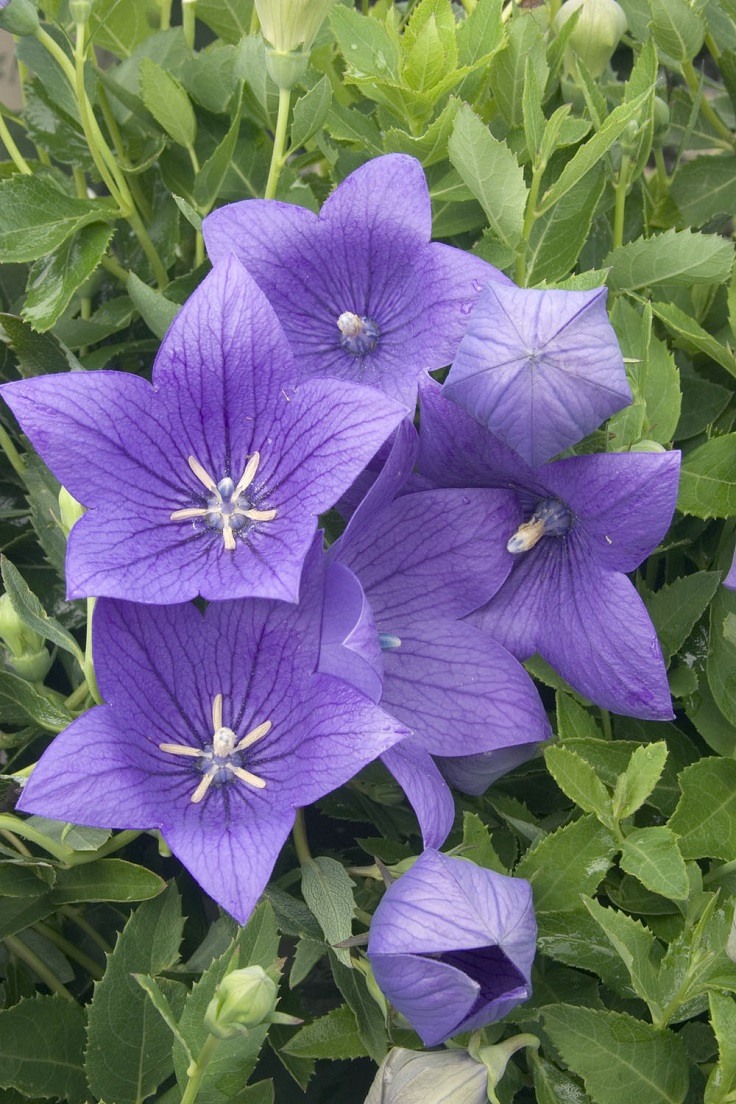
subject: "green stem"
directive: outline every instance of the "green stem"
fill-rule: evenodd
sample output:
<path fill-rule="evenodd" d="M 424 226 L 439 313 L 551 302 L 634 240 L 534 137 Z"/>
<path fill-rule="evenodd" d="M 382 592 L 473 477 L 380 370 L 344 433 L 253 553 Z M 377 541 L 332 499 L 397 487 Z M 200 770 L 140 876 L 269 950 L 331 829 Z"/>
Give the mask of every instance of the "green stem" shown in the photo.
<path fill-rule="evenodd" d="M 312 856 L 308 843 L 303 809 L 297 809 L 295 821 L 292 834 L 294 845 L 299 863 L 302 866 L 312 861 Z"/>
<path fill-rule="evenodd" d="M 102 266 L 124 284 L 127 285 L 129 273 L 110 255 L 106 255 L 101 260 Z"/>
<path fill-rule="evenodd" d="M 22 479 L 25 479 L 25 464 L 15 447 L 7 431 L 0 425 L 0 445 L 8 460 L 18 476 Z"/>
<path fill-rule="evenodd" d="M 271 199 L 275 197 L 280 176 L 285 163 L 286 140 L 288 119 L 290 104 L 290 89 L 280 88 L 276 129 L 274 137 L 274 143 L 269 171 L 265 192 L 265 199 Z"/>
<path fill-rule="evenodd" d="M 93 616 L 96 600 L 93 596 L 87 599 L 87 626 L 85 650 L 85 655 L 83 669 L 84 676 L 90 693 L 92 697 L 97 704 L 102 704 L 102 699 L 99 690 L 94 670 L 92 644 L 92 631 Z"/>
<path fill-rule="evenodd" d="M 200 171 L 200 164 L 194 147 L 190 145 L 187 149 L 195 176 L 198 176 Z"/>
<path fill-rule="evenodd" d="M 31 174 L 32 171 L 25 159 L 20 152 L 8 129 L 3 116 L 0 113 L 0 140 L 5 146 L 12 160 L 20 172 L 27 175 Z"/>
<path fill-rule="evenodd" d="M 4 829 L 0 831 L 0 835 L 16 849 L 24 858 L 33 858 L 32 852 L 18 839 L 14 833 Z"/>
<path fill-rule="evenodd" d="M 168 283 L 168 274 L 137 212 L 133 211 L 127 218 L 145 254 L 150 262 L 159 290 L 163 290 Z"/>
<path fill-rule="evenodd" d="M 37 932 L 56 946 L 69 958 L 75 961 L 96 980 L 100 980 L 104 972 L 102 968 L 84 952 L 79 949 L 62 935 L 43 922 L 38 922 L 32 926 Z"/>
<path fill-rule="evenodd" d="M 117 157 L 123 171 L 128 172 L 133 168 L 127 156 L 122 136 L 116 119 L 112 111 L 104 85 L 100 83 L 98 87 L 98 97 L 104 120 L 111 136 Z M 150 220 L 152 216 L 152 210 L 135 175 L 126 176 L 126 181 L 137 207 L 143 218 Z"/>
<path fill-rule="evenodd" d="M 524 286 L 526 279 L 526 258 L 529 240 L 533 227 L 538 215 L 537 205 L 544 166 L 536 166 L 533 170 L 533 174 L 526 206 L 525 218 L 522 233 L 522 240 L 517 257 L 515 273 L 516 281 L 519 286 Z"/>
<path fill-rule="evenodd" d="M 668 191 L 670 183 L 663 152 L 661 148 L 656 148 L 654 152 L 655 163 L 657 171 L 657 180 L 661 191 L 664 195 Z"/>
<path fill-rule="evenodd" d="M 74 998 L 49 967 L 25 944 L 18 937 L 10 935 L 4 939 L 4 943 L 13 954 L 33 970 L 33 971 L 52 992 L 74 1002 Z"/>
<path fill-rule="evenodd" d="M 608 740 L 613 740 L 613 735 L 612 726 L 610 714 L 608 710 L 600 707 L 600 713 L 604 737 Z"/>
<path fill-rule="evenodd" d="M 167 30 L 170 28 L 171 16 L 171 12 L 173 0 L 160 0 L 161 9 L 160 20 L 160 30 Z"/>
<path fill-rule="evenodd" d="M 196 0 L 182 0 L 182 23 L 185 42 L 190 51 L 194 49 L 195 37 L 195 8 Z"/>
<path fill-rule="evenodd" d="M 181 1099 L 181 1104 L 193 1104 L 198 1094 L 207 1067 L 213 1056 L 220 1041 L 216 1036 L 209 1035 L 202 1048 L 193 1069 L 187 1071 L 189 1079 L 184 1093 Z"/>
<path fill-rule="evenodd" d="M 90 938 L 106 955 L 112 952 L 112 948 L 93 926 L 89 924 L 79 912 L 78 910 L 70 906 L 64 906 L 58 910 L 60 914 L 67 918 L 70 922 L 74 924 Z"/>
<path fill-rule="evenodd" d="M 95 862 L 120 850 L 139 837 L 142 833 L 136 830 L 124 830 L 113 836 L 104 844 L 94 851 L 88 851 L 72 852 L 72 858 L 66 861 L 68 866 L 77 866 Z"/>
<path fill-rule="evenodd" d="M 52 840 L 29 824 L 10 814 L 0 814 L 0 828 L 10 831 L 36 844 L 66 865 L 73 854 L 72 849 L 63 844 L 59 844 Z"/>
<path fill-rule="evenodd" d="M 710 871 L 703 876 L 703 887 L 718 881 L 722 878 L 736 871 L 736 860 L 731 860 Z"/>
<path fill-rule="evenodd" d="M 721 137 L 728 141 L 730 145 L 734 146 L 734 136 L 730 129 L 723 122 L 717 114 L 707 98 L 703 94 L 700 104 L 700 112 Z M 693 97 L 697 96 L 700 91 L 700 81 L 691 60 L 682 63 L 682 71 L 689 90 Z"/>
<path fill-rule="evenodd" d="M 69 711 L 73 711 L 84 705 L 85 702 L 89 695 L 89 688 L 85 680 L 66 698 L 65 705 Z"/>
<path fill-rule="evenodd" d="M 613 235 L 612 245 L 615 250 L 623 244 L 624 223 L 626 198 L 628 190 L 631 162 L 627 154 L 623 154 L 615 191 L 615 205 Z"/>
<path fill-rule="evenodd" d="M 198 268 L 204 261 L 205 254 L 204 247 L 204 240 L 201 231 L 195 231 L 195 268 Z"/>

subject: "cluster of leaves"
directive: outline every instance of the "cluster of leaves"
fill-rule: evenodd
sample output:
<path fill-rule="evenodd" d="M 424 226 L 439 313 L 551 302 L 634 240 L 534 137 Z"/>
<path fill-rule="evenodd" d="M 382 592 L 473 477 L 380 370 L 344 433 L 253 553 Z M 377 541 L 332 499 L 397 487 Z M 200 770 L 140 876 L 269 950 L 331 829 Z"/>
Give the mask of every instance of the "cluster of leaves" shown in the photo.
<path fill-rule="evenodd" d="M 719 585 L 731 562 L 736 511 L 735 292 L 730 214 L 736 209 L 736 4 L 731 0 L 621 0 L 630 30 L 600 81 L 568 53 L 575 17 L 556 35 L 550 28 L 555 0 L 533 6 L 495 0 L 423 0 L 355 6 L 347 0 L 334 8 L 295 92 L 277 198 L 316 210 L 331 188 L 367 159 L 385 152 L 407 152 L 423 162 L 432 195 L 435 237 L 475 251 L 526 286 L 609 287 L 612 321 L 624 351 L 635 401 L 580 447 L 597 451 L 676 445 L 685 455 L 676 523 L 635 580 L 662 640 L 677 720 L 658 724 L 598 714 L 538 659 L 529 662 L 555 720 L 556 739 L 539 758 L 498 783 L 482 798 L 462 798 L 452 845 L 481 865 L 527 878 L 533 883 L 541 937 L 533 1000 L 483 1034 L 490 1044 L 522 1029 L 541 1038 L 539 1054 L 514 1059 L 496 1091 L 503 1102 L 723 1104 L 736 1098 L 736 968 L 732 932 L 736 877 L 736 595 Z M 307 1021 L 301 1028 L 271 1027 L 221 1045 L 198 1092 L 200 1100 L 267 1102 L 289 1074 L 313 1100 L 356 1100 L 366 1061 L 347 1085 L 321 1058 L 381 1060 L 389 1045 L 420 1046 L 377 994 L 362 957 L 339 945 L 366 927 L 381 891 L 371 857 L 396 865 L 420 850 L 415 821 L 392 781 L 375 765 L 309 815 L 310 836 L 321 856 L 301 869 L 287 848 L 264 902 L 243 931 L 216 912 L 150 837 L 131 838 L 11 814 L 19 777 L 51 738 L 92 702 L 93 686 L 84 606 L 63 601 L 64 551 L 57 483 L 21 441 L 7 411 L 0 427 L 0 540 L 5 588 L 20 619 L 54 650 L 45 683 L 0 669 L 0 975 L 0 1100 L 179 1101 L 206 1037 L 203 1010 L 232 962 L 268 965 L 287 953 L 289 993 L 282 1006 Z M 80 38 L 65 0 L 48 0 L 39 33 L 17 39 L 25 106 L 18 117 L 0 105 L 0 321 L 2 378 L 106 367 L 146 374 L 169 321 L 206 272 L 200 219 L 217 204 L 265 194 L 279 100 L 248 0 L 196 0 L 196 25 L 171 26 L 167 0 L 96 0 Z"/>

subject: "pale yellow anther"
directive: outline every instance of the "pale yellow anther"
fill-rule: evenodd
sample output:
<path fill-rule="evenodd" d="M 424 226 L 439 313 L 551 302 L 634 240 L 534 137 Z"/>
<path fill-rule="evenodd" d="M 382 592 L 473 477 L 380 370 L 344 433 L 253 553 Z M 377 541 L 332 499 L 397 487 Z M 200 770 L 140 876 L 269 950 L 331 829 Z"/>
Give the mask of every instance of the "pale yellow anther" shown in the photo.
<path fill-rule="evenodd" d="M 236 533 L 240 528 L 233 525 L 233 519 L 238 516 L 254 522 L 267 522 L 273 520 L 277 514 L 276 509 L 262 510 L 251 507 L 248 499 L 241 505 L 239 496 L 246 493 L 256 476 L 260 462 L 260 453 L 256 450 L 248 459 L 240 480 L 231 493 L 226 493 L 225 484 L 231 484 L 230 478 L 226 477 L 218 484 L 194 456 L 189 456 L 188 461 L 191 470 L 212 496 L 205 507 L 189 507 L 173 511 L 169 516 L 171 521 L 184 521 L 204 518 L 211 528 L 221 531 L 225 548 L 229 551 L 234 551 L 237 546 Z"/>
<path fill-rule="evenodd" d="M 248 771 L 233 764 L 227 764 L 228 769 L 238 778 L 249 785 L 258 789 L 262 789 L 266 787 L 266 781 Z"/>
<path fill-rule="evenodd" d="M 223 727 L 223 714 L 222 710 L 223 698 L 222 694 L 218 694 L 213 698 L 212 713 L 212 717 L 213 731 L 216 732 Z"/>
<path fill-rule="evenodd" d="M 231 551 L 236 548 L 236 540 L 230 524 L 229 518 L 225 517 L 224 520 L 223 529 L 222 531 L 224 540 L 225 548 Z"/>
<path fill-rule="evenodd" d="M 197 803 L 201 802 L 208 790 L 212 782 L 214 776 L 214 772 L 209 772 L 204 775 L 191 797 L 191 803 Z"/>
<path fill-rule="evenodd" d="M 247 463 L 242 476 L 235 489 L 233 497 L 235 499 L 250 486 L 254 479 L 260 462 L 260 453 L 257 451 L 252 454 Z"/>
<path fill-rule="evenodd" d="M 188 457 L 188 464 L 195 475 L 206 488 L 214 494 L 218 494 L 217 485 L 212 478 L 194 456 Z"/>
<path fill-rule="evenodd" d="M 249 519 L 255 521 L 271 521 L 276 517 L 277 513 L 276 509 L 266 510 L 248 509 L 250 510 L 239 510 L 238 512 Z"/>
<path fill-rule="evenodd" d="M 203 508 L 186 508 L 173 512 L 170 516 L 170 520 L 175 521 L 192 519 L 198 517 L 204 517 L 209 511 Z"/>
<path fill-rule="evenodd" d="M 166 743 L 158 744 L 160 750 L 170 754 L 199 758 L 201 754 L 200 750 L 190 746 Z"/>
<path fill-rule="evenodd" d="M 509 540 L 507 544 L 507 549 L 510 553 L 515 554 L 528 551 L 536 545 L 545 533 L 545 523 L 543 519 L 533 517 L 530 521 L 521 524 L 517 530 Z"/>
<path fill-rule="evenodd" d="M 249 732 L 235 747 L 235 751 L 241 751 L 251 746 L 259 740 L 269 732 L 272 726 L 272 722 L 267 720 Z"/>

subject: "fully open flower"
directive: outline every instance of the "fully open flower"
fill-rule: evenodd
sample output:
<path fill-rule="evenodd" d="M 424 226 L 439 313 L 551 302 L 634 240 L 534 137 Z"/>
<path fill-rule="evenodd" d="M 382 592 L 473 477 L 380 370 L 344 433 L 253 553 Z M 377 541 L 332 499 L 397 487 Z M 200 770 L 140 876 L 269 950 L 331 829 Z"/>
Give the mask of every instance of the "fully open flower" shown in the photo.
<path fill-rule="evenodd" d="M 95 671 L 106 703 L 87 712 L 57 737 L 36 766 L 18 805 L 21 810 L 80 824 L 112 828 L 159 829 L 171 849 L 203 888 L 241 923 L 245 922 L 264 886 L 294 820 L 296 806 L 307 805 L 343 783 L 403 735 L 403 727 L 345 684 L 326 675 L 311 675 L 316 656 L 315 605 L 307 594 L 298 607 L 259 599 L 210 604 L 204 616 L 191 604 L 157 608 L 102 598 L 94 619 Z"/>
<path fill-rule="evenodd" d="M 427 1046 L 434 1046 L 456 1034 L 499 1020 L 531 994 L 530 974 L 535 952 L 536 928 L 530 883 L 522 879 L 508 877 L 429 849 L 388 890 L 376 910 L 371 925 L 368 953 L 377 983 L 388 1000 L 410 1021 Z"/>
<path fill-rule="evenodd" d="M 57 477 L 88 510 L 70 533 L 67 557 L 68 597 L 104 595 L 151 603 L 181 602 L 199 594 L 208 599 L 255 596 L 297 601 L 302 563 L 316 530 L 318 514 L 329 508 L 352 482 L 402 416 L 402 408 L 369 389 L 329 380 L 306 380 L 294 391 L 297 373 L 285 338 L 265 297 L 235 258 L 230 258 L 206 278 L 179 313 L 164 340 L 153 368 L 153 385 L 131 374 L 107 371 L 43 376 L 8 384 L 1 390 L 31 441 Z"/>
<path fill-rule="evenodd" d="M 409 156 L 394 154 L 376 158 L 351 174 L 326 201 L 319 215 L 301 207 L 270 200 L 248 200 L 222 207 L 205 218 L 203 229 L 209 254 L 216 262 L 233 252 L 249 270 L 274 306 L 301 366 L 308 375 L 334 377 L 369 384 L 414 409 L 418 374 L 451 363 L 469 314 L 484 284 L 490 280 L 509 282 L 498 270 L 464 251 L 431 241 L 431 204 L 421 164 Z"/>
<path fill-rule="evenodd" d="M 582 455 L 548 464 L 534 470 L 477 422 L 439 394 L 439 388 L 429 379 L 422 391 L 420 470 L 437 486 L 492 486 L 516 489 L 524 509 L 524 523 L 507 533 L 508 547 L 516 563 L 499 591 L 470 618 L 523 660 L 538 651 L 573 687 L 603 708 L 647 719 L 669 719 L 672 713 L 666 673 L 656 633 L 642 601 L 625 573 L 633 571 L 662 540 L 670 523 L 676 502 L 680 452 Z"/>

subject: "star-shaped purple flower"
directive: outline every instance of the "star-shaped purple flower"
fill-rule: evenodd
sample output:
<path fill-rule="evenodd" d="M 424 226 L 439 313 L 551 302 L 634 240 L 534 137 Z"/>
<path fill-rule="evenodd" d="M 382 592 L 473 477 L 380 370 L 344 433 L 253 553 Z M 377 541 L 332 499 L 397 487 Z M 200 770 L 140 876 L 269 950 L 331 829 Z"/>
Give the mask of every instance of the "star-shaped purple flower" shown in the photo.
<path fill-rule="evenodd" d="M 263 888 L 294 821 L 295 807 L 307 805 L 345 782 L 405 733 L 400 725 L 345 684 L 325 675 L 311 675 L 316 658 L 315 603 L 307 595 L 298 607 L 262 600 L 241 600 L 211 604 L 203 616 L 191 603 L 159 608 L 102 598 L 93 619 L 95 669 L 106 704 L 89 710 L 59 735 L 38 763 L 18 803 L 21 810 L 80 824 L 112 828 L 159 829 L 169 846 L 205 890 L 240 922 L 244 924 Z"/>
<path fill-rule="evenodd" d="M 233 252 L 249 270 L 274 306 L 303 371 L 308 375 L 358 381 L 381 390 L 413 410 L 416 400 L 418 375 L 423 369 L 434 370 L 452 361 L 473 305 L 487 281 L 510 282 L 497 269 L 464 251 L 431 242 L 431 205 L 426 181 L 419 161 L 405 155 L 390 154 L 368 162 L 349 176 L 326 201 L 319 215 L 301 207 L 270 200 L 247 200 L 217 209 L 204 220 L 203 229 L 210 258 L 216 263 Z"/>
<path fill-rule="evenodd" d="M 515 558 L 514 567 L 500 590 L 469 619 L 486 630 L 521 660 L 538 652 L 578 691 L 599 705 L 625 715 L 661 720 L 673 717 L 665 667 L 656 633 L 640 597 L 625 574 L 634 570 L 658 545 L 670 525 L 676 502 L 680 460 L 679 452 L 581 455 L 547 464 L 535 470 L 473 419 L 440 395 L 438 386 L 428 379 L 422 389 L 419 470 L 437 486 L 496 486 L 516 489 L 524 509 L 524 523 L 506 534 L 507 547 Z"/>
<path fill-rule="evenodd" d="M 462 1031 L 473 1030 L 503 1018 L 508 1012 L 531 995 L 531 967 L 534 958 L 537 928 L 533 910 L 531 885 L 523 879 L 509 877 L 429 849 L 388 890 L 376 910 L 371 924 L 368 954 L 377 983 L 386 997 L 410 1022 L 427 1046 L 434 1046 Z"/>
<path fill-rule="evenodd" d="M 606 311 L 606 288 L 584 291 L 519 289 L 513 285 L 489 284 L 474 309 L 444 387 L 443 392 L 536 467 L 593 431 L 602 421 L 633 401 L 621 352 Z"/>
<path fill-rule="evenodd" d="M 134 375 L 109 371 L 44 376 L 5 385 L 2 392 L 31 441 L 56 476 L 88 510 L 70 534 L 67 557 L 68 597 L 101 595 L 162 604 L 187 600 L 199 594 L 208 599 L 255 596 L 297 601 L 301 568 L 317 527 L 317 517 L 340 497 L 400 420 L 403 409 L 370 389 L 330 380 L 305 380 L 294 390 L 297 374 L 287 342 L 265 297 L 236 259 L 231 257 L 208 276 L 178 314 L 161 347 L 153 369 L 153 385 Z"/>

